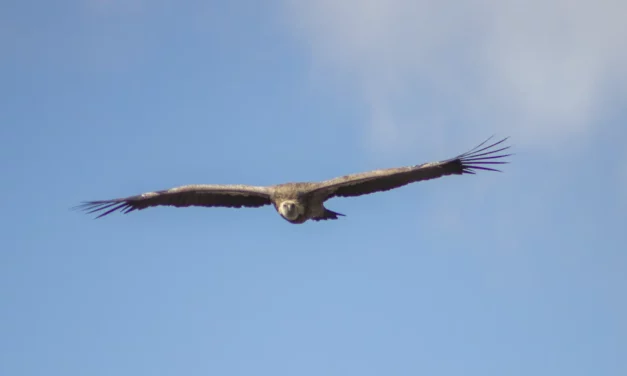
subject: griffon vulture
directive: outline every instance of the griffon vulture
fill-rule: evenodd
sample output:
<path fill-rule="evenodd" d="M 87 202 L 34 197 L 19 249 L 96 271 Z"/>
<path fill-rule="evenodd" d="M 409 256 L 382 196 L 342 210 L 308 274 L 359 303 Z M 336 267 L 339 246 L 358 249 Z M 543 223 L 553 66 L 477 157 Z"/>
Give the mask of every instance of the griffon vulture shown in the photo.
<path fill-rule="evenodd" d="M 287 221 L 294 224 L 300 224 L 310 220 L 333 220 L 345 215 L 326 209 L 323 204 L 327 200 L 334 197 L 346 197 L 357 196 L 394 189 L 408 184 L 452 175 L 475 174 L 476 170 L 501 171 L 487 166 L 509 163 L 501 160 L 512 154 L 502 154 L 509 146 L 496 147 L 502 144 L 506 139 L 484 146 L 490 138 L 468 152 L 446 160 L 405 167 L 383 169 L 348 175 L 321 182 L 288 183 L 271 186 L 227 185 L 189 185 L 122 198 L 85 202 L 77 207 L 90 213 L 101 212 L 97 219 L 118 210 L 125 213 L 157 206 L 166 206 L 185 207 L 192 206 L 240 208 L 273 205 L 277 212 Z"/>

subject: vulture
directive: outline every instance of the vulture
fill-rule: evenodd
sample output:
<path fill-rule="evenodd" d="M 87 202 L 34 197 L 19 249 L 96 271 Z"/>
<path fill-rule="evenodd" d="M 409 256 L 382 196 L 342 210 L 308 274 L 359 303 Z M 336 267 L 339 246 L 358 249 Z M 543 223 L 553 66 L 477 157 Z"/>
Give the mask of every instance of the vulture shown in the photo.
<path fill-rule="evenodd" d="M 333 220 L 345 215 L 328 209 L 324 205 L 325 201 L 334 197 L 351 197 L 391 190 L 412 183 L 434 179 L 450 175 L 474 174 L 479 170 L 500 172 L 495 165 L 509 163 L 501 159 L 512 155 L 503 153 L 510 147 L 502 145 L 508 138 L 489 144 L 491 137 L 469 151 L 446 160 L 404 167 L 382 169 L 347 175 L 320 182 L 303 182 L 287 183 L 270 186 L 230 185 L 188 185 L 121 198 L 84 202 L 77 207 L 89 213 L 98 213 L 97 219 L 119 210 L 125 214 L 133 211 L 159 206 L 187 207 L 191 206 L 236 208 L 247 207 L 253 208 L 268 205 L 273 205 L 278 214 L 292 224 L 301 224 L 307 221 Z"/>

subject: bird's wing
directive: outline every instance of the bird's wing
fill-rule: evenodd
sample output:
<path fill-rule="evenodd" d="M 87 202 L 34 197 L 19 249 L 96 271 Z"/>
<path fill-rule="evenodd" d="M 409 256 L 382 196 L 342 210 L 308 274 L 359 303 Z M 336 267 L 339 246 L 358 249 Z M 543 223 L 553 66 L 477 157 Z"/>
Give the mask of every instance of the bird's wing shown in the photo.
<path fill-rule="evenodd" d="M 244 185 L 186 185 L 165 190 L 145 193 L 139 195 L 115 199 L 85 202 L 77 207 L 90 213 L 102 212 L 97 218 L 107 215 L 118 210 L 124 214 L 134 211 L 156 206 L 167 206 L 184 207 L 193 206 L 216 207 L 231 207 L 235 208 L 246 207 L 258 207 L 271 204 L 269 188 Z"/>
<path fill-rule="evenodd" d="M 501 153 L 509 148 L 509 146 L 497 147 L 509 138 L 505 138 L 495 143 L 484 146 L 492 138 L 490 138 L 468 152 L 447 160 L 406 167 L 384 169 L 348 175 L 325 181 L 318 184 L 310 192 L 316 194 L 326 194 L 326 198 L 357 196 L 394 189 L 411 183 L 438 178 L 449 175 L 474 174 L 477 170 L 500 171 L 487 166 L 509 163 L 500 159 L 512 155 Z"/>

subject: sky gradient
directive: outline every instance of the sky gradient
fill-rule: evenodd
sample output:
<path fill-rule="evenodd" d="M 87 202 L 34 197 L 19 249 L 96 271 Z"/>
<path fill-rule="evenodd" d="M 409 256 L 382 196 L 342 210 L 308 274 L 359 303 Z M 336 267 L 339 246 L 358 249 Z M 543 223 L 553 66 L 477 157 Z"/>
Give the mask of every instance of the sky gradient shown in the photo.
<path fill-rule="evenodd" d="M 104 0 L 40 2 L 11 0 L 0 3 L 0 194 L 0 375 L 269 375 L 627 375 L 627 148 L 627 31 L 624 1 L 504 1 L 430 2 L 402 0 L 177 2 Z M 69 209 L 84 200 L 107 199 L 194 183 L 269 185 L 289 181 L 315 181 L 349 173 L 441 160 L 468 150 L 491 135 L 510 136 L 514 154 L 504 172 L 448 177 L 374 195 L 328 201 L 329 209 L 348 215 L 336 221 L 290 225 L 268 207 L 256 209 L 159 208 L 98 219 Z"/>

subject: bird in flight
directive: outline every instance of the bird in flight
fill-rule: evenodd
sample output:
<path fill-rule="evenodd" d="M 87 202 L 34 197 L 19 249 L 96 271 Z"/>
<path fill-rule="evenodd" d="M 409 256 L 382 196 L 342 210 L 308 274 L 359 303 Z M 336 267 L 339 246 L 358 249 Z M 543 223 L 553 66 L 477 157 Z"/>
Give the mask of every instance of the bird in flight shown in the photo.
<path fill-rule="evenodd" d="M 98 218 L 120 210 L 124 214 L 134 211 L 159 206 L 187 207 L 191 206 L 240 208 L 273 205 L 279 215 L 292 224 L 300 224 L 308 221 L 333 220 L 345 215 L 326 209 L 323 202 L 334 197 L 347 197 L 358 196 L 395 189 L 411 183 L 439 178 L 450 175 L 476 174 L 477 170 L 501 171 L 490 166 L 509 163 L 501 159 L 512 155 L 502 153 L 510 147 L 502 145 L 508 138 L 486 145 L 490 138 L 467 152 L 446 160 L 405 167 L 383 169 L 348 175 L 320 182 L 288 183 L 270 186 L 232 185 L 188 185 L 121 198 L 85 202 L 76 207 L 90 213 L 99 213 Z"/>

